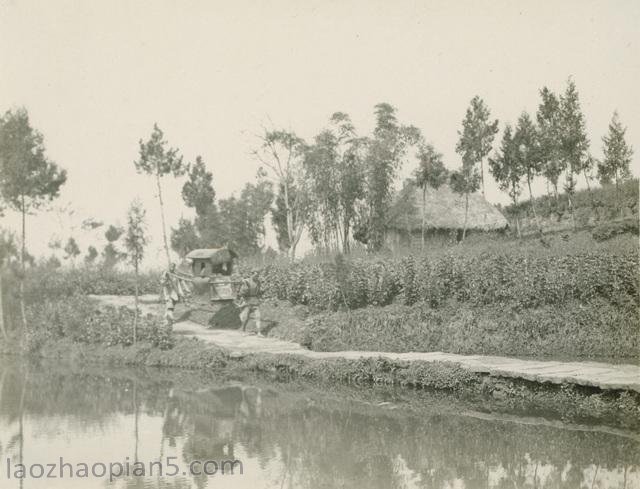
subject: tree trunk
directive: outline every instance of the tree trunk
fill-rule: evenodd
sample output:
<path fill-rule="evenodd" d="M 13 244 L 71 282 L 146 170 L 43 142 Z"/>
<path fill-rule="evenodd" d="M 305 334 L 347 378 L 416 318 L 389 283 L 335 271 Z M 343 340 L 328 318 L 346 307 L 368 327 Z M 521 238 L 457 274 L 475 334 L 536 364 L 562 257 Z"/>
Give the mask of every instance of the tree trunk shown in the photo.
<path fill-rule="evenodd" d="M 426 210 L 426 185 L 423 186 L 422 212 L 421 235 L 421 251 L 424 251 L 425 243 L 425 232 Z"/>
<path fill-rule="evenodd" d="M 25 197 L 23 193 L 21 197 L 22 225 L 21 262 L 20 292 L 20 302 L 22 321 L 23 335 L 26 334 L 27 325 L 25 307 L 25 285 L 26 267 L 25 263 L 26 247 L 26 218 Z"/>
<path fill-rule="evenodd" d="M 461 242 L 464 242 L 466 236 L 467 226 L 468 214 L 469 200 L 469 196 L 468 192 L 466 193 L 465 194 L 465 214 L 463 230 L 462 238 Z"/>
<path fill-rule="evenodd" d="M 577 230 L 573 205 L 571 194 L 567 191 L 567 196 L 569 205 L 570 213 L 571 213 L 572 225 L 575 232 Z"/>
<path fill-rule="evenodd" d="M 484 199 L 485 196 L 484 175 L 483 159 L 480 160 L 481 170 L 481 192 Z"/>
<path fill-rule="evenodd" d="M 616 168 L 614 176 L 615 177 L 616 195 L 616 206 L 618 213 L 619 217 L 622 213 L 622 209 L 620 204 L 619 187 L 619 183 L 618 172 Z"/>
<path fill-rule="evenodd" d="M 164 247 L 166 255 L 167 261 L 167 265 L 170 266 L 171 262 L 168 243 L 167 239 L 165 219 L 164 210 L 164 205 L 162 195 L 161 185 L 160 180 L 160 176 L 156 173 L 156 181 L 157 185 L 159 202 L 160 204 L 161 218 L 163 237 Z"/>
<path fill-rule="evenodd" d="M 343 252 L 345 255 L 350 253 L 349 238 L 349 233 L 350 227 L 349 222 L 349 218 L 345 217 L 345 219 L 343 225 L 343 237 L 342 235 L 343 243 Z"/>
<path fill-rule="evenodd" d="M 531 175 L 527 173 L 527 182 L 529 193 L 531 206 L 534 217 L 539 234 L 541 235 L 543 234 L 541 225 L 539 221 L 536 209 L 535 200 L 532 193 L 531 182 Z"/>
<path fill-rule="evenodd" d="M 5 341 L 8 340 L 8 336 L 6 330 L 4 320 L 3 299 L 2 274 L 2 270 L 0 267 L 0 328 Z"/>
<path fill-rule="evenodd" d="M 139 272 L 138 268 L 137 257 L 134 264 L 135 272 L 135 305 L 134 319 L 133 332 L 133 344 L 135 345 L 137 342 L 137 331 L 139 311 L 139 287 L 138 283 L 139 279 Z"/>
<path fill-rule="evenodd" d="M 513 185 L 513 196 L 514 208 L 516 211 L 515 218 L 516 224 L 517 238 L 521 240 L 521 230 L 520 226 L 519 215 L 518 202 L 517 195 L 515 192 L 515 185 Z"/>
<path fill-rule="evenodd" d="M 133 382 L 133 391 L 134 417 L 134 440 L 135 444 L 134 449 L 134 457 L 136 464 L 139 460 L 138 457 L 139 435 L 139 410 L 137 398 L 137 383 L 135 379 Z"/>
<path fill-rule="evenodd" d="M 289 190 L 286 175 L 283 183 L 285 207 L 287 230 L 287 234 L 289 241 L 290 248 L 289 249 L 289 256 L 292 261 L 295 259 L 295 250 L 297 243 L 294 244 L 293 215 L 289 200 Z"/>
<path fill-rule="evenodd" d="M 589 180 L 590 180 L 587 174 L 587 170 L 585 168 L 583 171 L 584 178 L 585 176 L 585 180 L 587 187 L 589 193 L 591 190 Z"/>

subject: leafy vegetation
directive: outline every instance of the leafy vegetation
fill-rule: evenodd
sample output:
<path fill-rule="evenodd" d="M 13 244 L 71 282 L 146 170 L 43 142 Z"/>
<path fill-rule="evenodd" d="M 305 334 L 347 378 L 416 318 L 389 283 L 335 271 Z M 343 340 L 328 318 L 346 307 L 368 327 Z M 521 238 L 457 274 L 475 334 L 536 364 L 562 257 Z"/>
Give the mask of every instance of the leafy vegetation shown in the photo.
<path fill-rule="evenodd" d="M 598 247 L 589 251 L 581 250 L 571 254 L 535 247 L 519 249 L 505 246 L 497 250 L 455 250 L 429 256 L 379 257 L 375 259 L 346 259 L 339 263 L 315 263 L 275 264 L 265 267 L 261 273 L 264 293 L 268 296 L 310 306 L 316 310 L 353 309 L 372 305 L 377 306 L 398 302 L 410 305 L 419 302 L 424 302 L 435 309 L 452 300 L 469 305 L 509 304 L 519 309 L 561 304 L 574 299 L 584 304 L 600 299 L 619 306 L 638 305 L 639 280 L 636 271 L 639 264 L 637 248 L 632 244 L 621 242 L 619 247 Z"/>
<path fill-rule="evenodd" d="M 171 349 L 175 341 L 170 329 L 163 324 L 160 319 L 149 316 L 140 318 L 135 331 L 134 312 L 126 308 L 117 309 L 112 307 L 99 308 L 88 298 L 81 296 L 74 296 L 63 300 L 47 300 L 30 304 L 27 309 L 27 315 L 30 321 L 25 336 L 25 343 L 28 351 L 36 351 L 48 342 L 64 339 L 75 343 L 98 344 L 107 347 L 116 345 L 127 346 L 134 344 L 134 340 L 148 343 L 160 349 Z"/>
<path fill-rule="evenodd" d="M 640 347 L 640 316 L 637 310 L 618 308 L 603 300 L 595 300 L 586 305 L 576 301 L 567 302 L 560 308 L 556 306 L 544 306 L 520 310 L 512 305 L 493 305 L 473 307 L 452 301 L 441 308 L 432 308 L 425 304 L 411 306 L 396 304 L 383 307 L 371 307 L 348 312 L 343 311 L 312 315 L 306 323 L 302 341 L 313 350 L 324 351 L 362 350 L 371 351 L 441 351 L 464 354 L 482 354 L 516 356 L 544 356 L 580 358 L 635 358 Z"/>

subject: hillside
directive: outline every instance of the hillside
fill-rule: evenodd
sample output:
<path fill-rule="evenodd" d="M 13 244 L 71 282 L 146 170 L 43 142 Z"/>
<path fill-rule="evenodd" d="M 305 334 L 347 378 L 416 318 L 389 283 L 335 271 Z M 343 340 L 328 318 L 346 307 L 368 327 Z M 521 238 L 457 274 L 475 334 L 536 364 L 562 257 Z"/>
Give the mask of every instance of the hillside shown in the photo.
<path fill-rule="evenodd" d="M 638 221 L 639 182 L 637 178 L 623 183 L 617 191 L 615 185 L 609 185 L 576 192 L 572 199 L 574 208 L 576 227 L 580 229 L 591 228 L 617 222 Z M 564 192 L 558 196 L 557 202 L 554 196 L 545 195 L 534 199 L 537 213 L 544 232 L 559 232 L 573 228 L 568 196 Z M 522 234 L 526 236 L 538 232 L 530 201 L 524 200 L 516 206 L 512 205 L 506 206 L 501 209 L 510 224 L 510 228 L 515 230 L 515 218 L 519 217 Z"/>

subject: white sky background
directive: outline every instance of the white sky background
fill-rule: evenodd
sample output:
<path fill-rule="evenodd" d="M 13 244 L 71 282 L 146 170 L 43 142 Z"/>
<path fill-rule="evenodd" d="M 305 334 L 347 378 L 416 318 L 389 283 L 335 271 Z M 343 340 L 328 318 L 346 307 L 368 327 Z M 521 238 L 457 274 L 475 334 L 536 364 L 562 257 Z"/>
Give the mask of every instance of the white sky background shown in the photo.
<path fill-rule="evenodd" d="M 594 156 L 601 157 L 601 139 L 616 108 L 627 129 L 627 141 L 640 153 L 640 4 L 637 0 L 489 1 L 314 1 L 276 0 L 267 2 L 247 1 L 34 1 L 0 0 L 0 112 L 23 105 L 28 109 L 33 125 L 44 134 L 48 156 L 68 171 L 68 181 L 55 205 L 74 211 L 72 216 L 51 211 L 28 219 L 28 246 L 34 254 L 48 253 L 47 244 L 53 234 L 64 241 L 73 234 L 83 250 L 96 239 L 80 232 L 79 223 L 88 217 L 124 225 L 126 208 L 137 195 L 147 207 L 151 237 L 147 265 L 162 262 L 159 212 L 152 180 L 136 174 L 132 163 L 137 157 L 139 139 L 149 137 L 154 121 L 159 123 L 171 145 L 179 148 L 189 162 L 200 153 L 213 173 L 217 197 L 227 197 L 254 178 L 258 165 L 249 154 L 264 123 L 292 129 L 309 141 L 322 129 L 334 111 L 348 112 L 362 136 L 373 128 L 373 105 L 385 101 L 397 107 L 400 122 L 417 125 L 442 154 L 449 169 L 461 165 L 454 146 L 469 99 L 480 94 L 502 125 L 515 122 L 522 109 L 535 114 L 542 85 L 561 92 L 570 74 L 576 80 Z M 176 224 L 179 216 L 192 217 L 180 198 L 181 181 L 165 180 L 165 197 L 168 226 Z M 509 200 L 488 177 L 486 198 L 495 203 Z M 19 230 L 17 216 L 6 214 L 1 225 Z M 638 175 L 638 155 L 634 156 L 634 173 Z M 406 176 L 414 169 L 408 166 L 402 170 Z"/>

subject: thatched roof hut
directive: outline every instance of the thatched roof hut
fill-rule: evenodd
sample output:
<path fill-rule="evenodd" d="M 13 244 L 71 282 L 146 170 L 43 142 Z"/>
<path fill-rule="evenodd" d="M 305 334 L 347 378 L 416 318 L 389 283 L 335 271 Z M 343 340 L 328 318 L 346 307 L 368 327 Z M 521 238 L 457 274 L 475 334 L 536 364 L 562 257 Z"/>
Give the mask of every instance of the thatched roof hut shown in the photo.
<path fill-rule="evenodd" d="M 427 188 L 425 204 L 425 229 L 432 231 L 447 231 L 462 230 L 464 226 L 465 214 L 465 197 L 453 192 L 449 186 L 445 184 L 438 189 Z M 397 231 L 414 233 L 422 230 L 423 192 L 413 183 L 407 183 L 397 196 L 391 210 L 388 229 Z M 469 194 L 469 204 L 467 222 L 467 230 L 496 231 L 504 230 L 508 224 L 507 220 L 497 208 L 484 199 L 480 193 Z"/>

